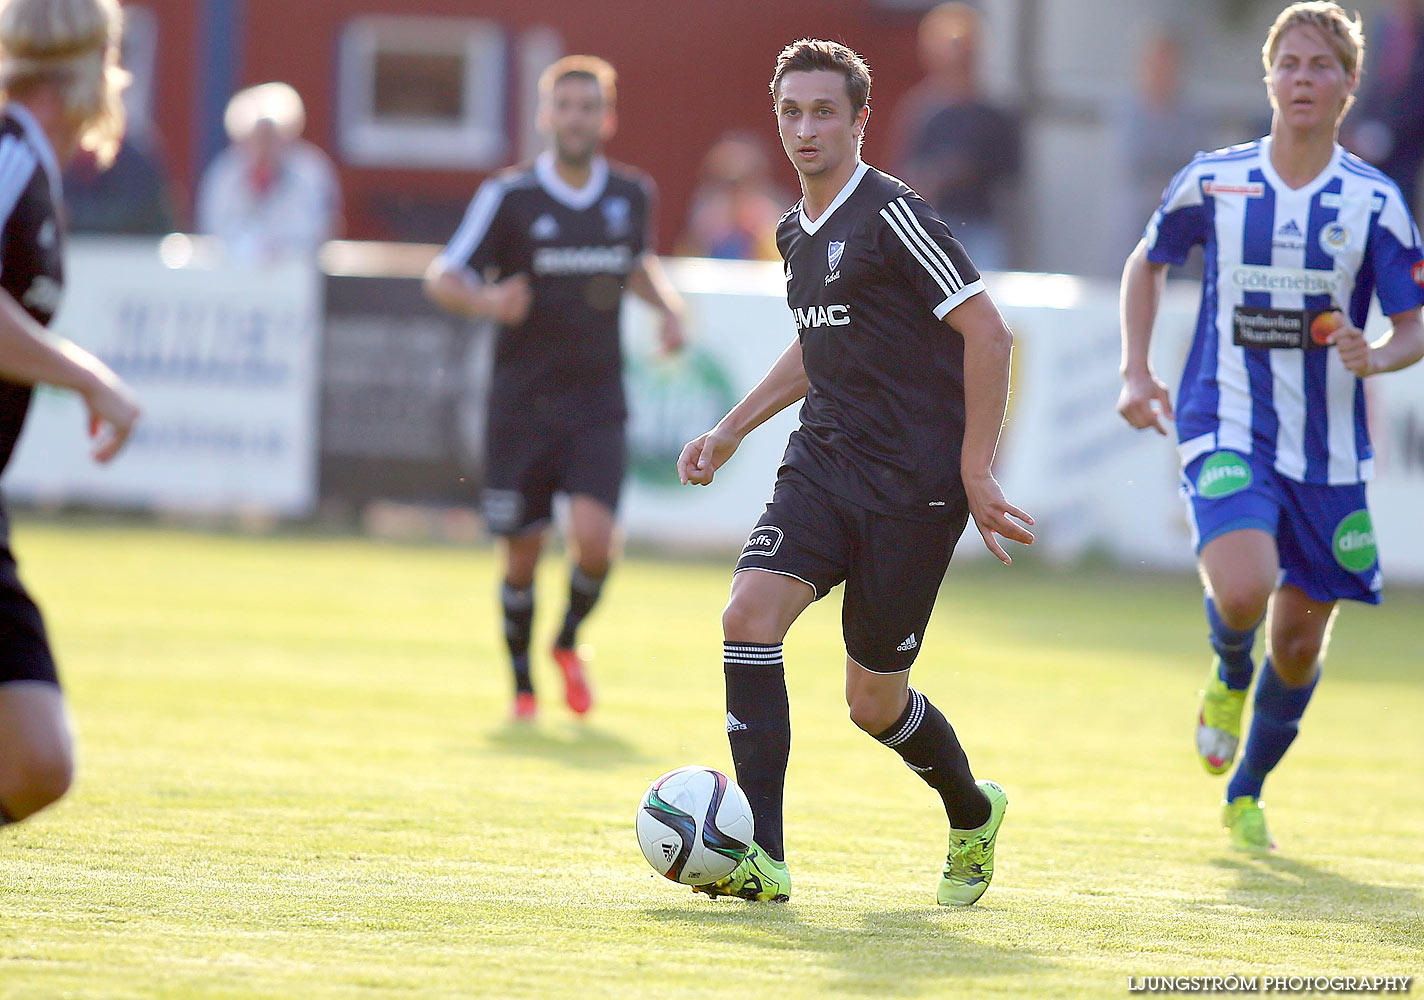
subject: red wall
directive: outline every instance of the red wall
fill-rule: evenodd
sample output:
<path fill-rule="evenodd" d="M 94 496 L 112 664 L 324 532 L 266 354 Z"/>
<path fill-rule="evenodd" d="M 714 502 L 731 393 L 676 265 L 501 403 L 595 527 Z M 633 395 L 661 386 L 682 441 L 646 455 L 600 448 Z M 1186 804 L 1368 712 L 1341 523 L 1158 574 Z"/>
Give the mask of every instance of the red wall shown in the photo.
<path fill-rule="evenodd" d="M 894 100 L 918 78 L 913 45 L 915 16 L 879 9 L 868 0 L 452 0 L 245 0 L 240 86 L 283 79 L 302 92 L 308 111 L 308 138 L 332 154 L 340 169 L 347 208 L 348 236 L 367 240 L 400 236 L 389 220 L 405 206 L 417 217 L 449 219 L 430 239 L 445 240 L 482 174 L 465 171 L 394 170 L 347 167 L 337 155 L 334 119 L 337 42 L 340 27 L 355 14 L 387 14 L 478 17 L 499 20 L 513 33 L 538 25 L 550 25 L 562 35 L 566 52 L 590 52 L 608 58 L 619 71 L 620 130 L 609 148 L 610 155 L 649 171 L 661 189 L 660 240 L 665 252 L 680 232 L 700 161 L 709 144 L 729 128 L 750 129 L 765 137 L 768 150 L 780 156 L 766 87 L 776 55 L 786 42 L 808 35 L 842 40 L 866 56 L 875 74 L 872 107 L 879 110 L 868 131 L 865 158 L 877 164 Z M 156 116 L 178 177 L 196 177 L 195 144 L 196 0 L 143 0 L 160 18 L 160 82 Z M 777 177 L 786 190 L 796 190 L 794 170 L 780 157 Z"/>

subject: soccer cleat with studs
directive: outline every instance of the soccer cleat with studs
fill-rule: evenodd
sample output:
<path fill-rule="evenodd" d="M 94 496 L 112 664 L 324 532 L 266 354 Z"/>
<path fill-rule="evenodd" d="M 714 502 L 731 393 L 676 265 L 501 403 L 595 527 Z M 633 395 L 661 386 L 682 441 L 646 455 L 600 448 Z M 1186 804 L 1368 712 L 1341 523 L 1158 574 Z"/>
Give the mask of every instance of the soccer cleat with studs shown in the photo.
<path fill-rule="evenodd" d="M 569 707 L 575 714 L 584 715 L 591 709 L 593 701 L 592 693 L 586 678 L 585 663 L 575 649 L 555 646 L 552 651 L 552 657 L 563 675 L 566 701 Z"/>
<path fill-rule="evenodd" d="M 787 864 L 770 858 L 759 846 L 753 844 L 752 849 L 734 871 L 725 878 L 713 883 L 693 887 L 693 893 L 702 892 L 710 897 L 731 896 L 754 901 L 785 902 L 789 900 L 791 888 L 791 880 Z"/>
<path fill-rule="evenodd" d="M 1231 846 L 1237 850 L 1254 853 L 1263 853 L 1275 850 L 1276 845 L 1268 831 L 1264 815 L 1264 807 L 1257 798 L 1250 796 L 1240 796 L 1222 805 L 1222 825 L 1228 829 Z"/>
<path fill-rule="evenodd" d="M 979 828 L 967 831 L 950 829 L 948 855 L 936 892 L 937 903 L 941 905 L 966 906 L 976 903 L 988 888 L 994 873 L 994 856 L 997 834 L 1002 823 L 1008 800 L 1006 792 L 995 782 L 983 779 L 975 782 L 990 803 L 990 818 Z"/>
<path fill-rule="evenodd" d="M 1201 696 L 1195 739 L 1198 756 L 1206 770 L 1213 775 L 1220 775 L 1228 770 L 1236 755 L 1240 740 L 1241 722 L 1247 691 L 1230 689 L 1219 677 L 1217 663 L 1213 662 L 1212 670 Z"/>

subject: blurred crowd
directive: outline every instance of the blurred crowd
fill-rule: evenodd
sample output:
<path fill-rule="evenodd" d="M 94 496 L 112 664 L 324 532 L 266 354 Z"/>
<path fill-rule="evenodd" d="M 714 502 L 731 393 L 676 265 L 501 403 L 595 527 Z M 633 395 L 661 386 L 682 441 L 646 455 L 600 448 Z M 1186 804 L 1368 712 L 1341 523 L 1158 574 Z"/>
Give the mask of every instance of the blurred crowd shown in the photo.
<path fill-rule="evenodd" d="M 161 138 L 151 123 L 137 116 L 114 165 L 104 172 L 82 156 L 64 178 L 75 232 L 156 235 L 183 228 L 218 238 L 234 260 L 267 261 L 291 255 L 312 255 L 323 241 L 343 234 L 343 209 L 337 171 L 328 155 L 303 137 L 305 113 L 301 96 L 284 82 L 251 87 L 231 97 L 224 121 L 230 145 L 205 167 L 190 200 L 166 166 Z M 980 64 L 987 28 L 979 5 L 953 0 L 931 8 L 919 21 L 916 44 L 922 78 L 890 107 L 878 166 L 899 176 L 931 202 L 983 269 L 1036 269 L 1023 206 L 1032 201 L 1026 178 L 1026 118 L 1021 109 L 987 96 Z M 1111 162 L 1111 259 L 1122 260 L 1135 244 L 1169 180 L 1197 151 L 1250 137 L 1217 127 L 1184 94 L 1183 66 L 1192 62 L 1187 39 L 1166 28 L 1147 32 L 1137 54 L 1134 86 L 1104 112 L 1104 158 Z M 1386 0 L 1367 26 L 1369 49 L 1358 100 L 1342 130 L 1342 142 L 1394 178 L 1418 214 L 1418 182 L 1424 151 L 1424 0 Z M 777 259 L 774 226 L 793 198 L 777 181 L 779 152 L 770 131 L 750 124 L 715 137 L 706 152 L 673 249 L 676 254 L 735 259 Z"/>

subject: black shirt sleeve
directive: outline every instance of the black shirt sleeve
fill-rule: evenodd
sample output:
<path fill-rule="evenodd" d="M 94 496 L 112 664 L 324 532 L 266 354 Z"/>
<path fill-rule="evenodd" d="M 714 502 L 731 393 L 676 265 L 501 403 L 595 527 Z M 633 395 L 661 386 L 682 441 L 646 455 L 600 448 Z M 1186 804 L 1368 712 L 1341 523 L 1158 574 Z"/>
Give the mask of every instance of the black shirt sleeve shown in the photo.
<path fill-rule="evenodd" d="M 914 288 L 925 305 L 939 320 L 953 308 L 984 289 L 979 273 L 965 251 L 933 209 L 918 196 L 907 194 L 892 200 L 880 210 L 879 246 L 886 266 L 900 275 Z"/>

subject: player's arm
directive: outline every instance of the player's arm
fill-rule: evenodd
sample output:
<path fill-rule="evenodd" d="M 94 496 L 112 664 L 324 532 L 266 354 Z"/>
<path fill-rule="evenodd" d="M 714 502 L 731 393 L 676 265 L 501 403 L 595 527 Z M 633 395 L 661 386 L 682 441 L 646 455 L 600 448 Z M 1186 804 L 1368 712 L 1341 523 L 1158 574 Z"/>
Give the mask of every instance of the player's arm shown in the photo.
<path fill-rule="evenodd" d="M 1360 378 L 1399 370 L 1412 365 L 1424 357 L 1424 327 L 1419 308 L 1390 315 L 1391 328 L 1383 337 L 1371 344 L 1365 340 L 1364 332 L 1347 323 L 1332 333 L 1330 340 L 1338 348 L 1341 360 L 1350 371 Z"/>
<path fill-rule="evenodd" d="M 81 347 L 49 331 L 31 317 L 8 293 L 0 291 L 0 375 L 14 382 L 30 385 L 43 383 L 73 391 L 80 395 L 88 411 L 91 435 L 97 438 L 92 456 L 100 462 L 107 462 L 119 452 L 127 440 L 140 411 L 132 392 L 107 365 Z"/>
<path fill-rule="evenodd" d="M 628 289 L 659 312 L 661 316 L 659 334 L 663 350 L 669 353 L 679 351 L 685 343 L 686 307 L 681 297 L 673 286 L 657 257 L 648 251 L 639 256 L 629 276 Z"/>
<path fill-rule="evenodd" d="M 805 396 L 809 383 L 805 372 L 799 336 L 787 348 L 754 388 L 722 418 L 714 428 L 685 445 L 678 460 L 678 474 L 683 485 L 710 485 L 716 470 L 730 458 L 746 435 L 772 417 Z"/>
<path fill-rule="evenodd" d="M 486 283 L 467 268 L 452 268 L 438 256 L 427 270 L 424 281 L 424 291 L 427 298 L 441 308 L 458 315 L 492 319 L 505 326 L 516 326 L 527 317 L 532 301 L 532 291 L 527 274 L 518 273 L 496 282 Z"/>
<path fill-rule="evenodd" d="M 1122 341 L 1121 375 L 1124 382 L 1116 409 L 1130 425 L 1138 429 L 1153 427 L 1160 435 L 1168 433 L 1160 418 L 1173 416 L 1169 389 L 1152 372 L 1149 361 L 1151 336 L 1166 281 L 1167 265 L 1149 260 L 1146 241 L 1140 241 L 1125 264 L 1120 288 L 1120 310 Z"/>
<path fill-rule="evenodd" d="M 965 421 L 961 453 L 961 475 L 972 516 L 987 548 L 1006 566 L 1012 562 L 995 535 L 1032 545 L 1034 535 L 1012 518 L 1032 526 L 1032 516 L 1008 503 L 991 471 L 1007 404 L 1013 336 L 987 292 L 980 292 L 965 299 L 945 314 L 944 319 L 963 337 L 963 361 Z"/>

